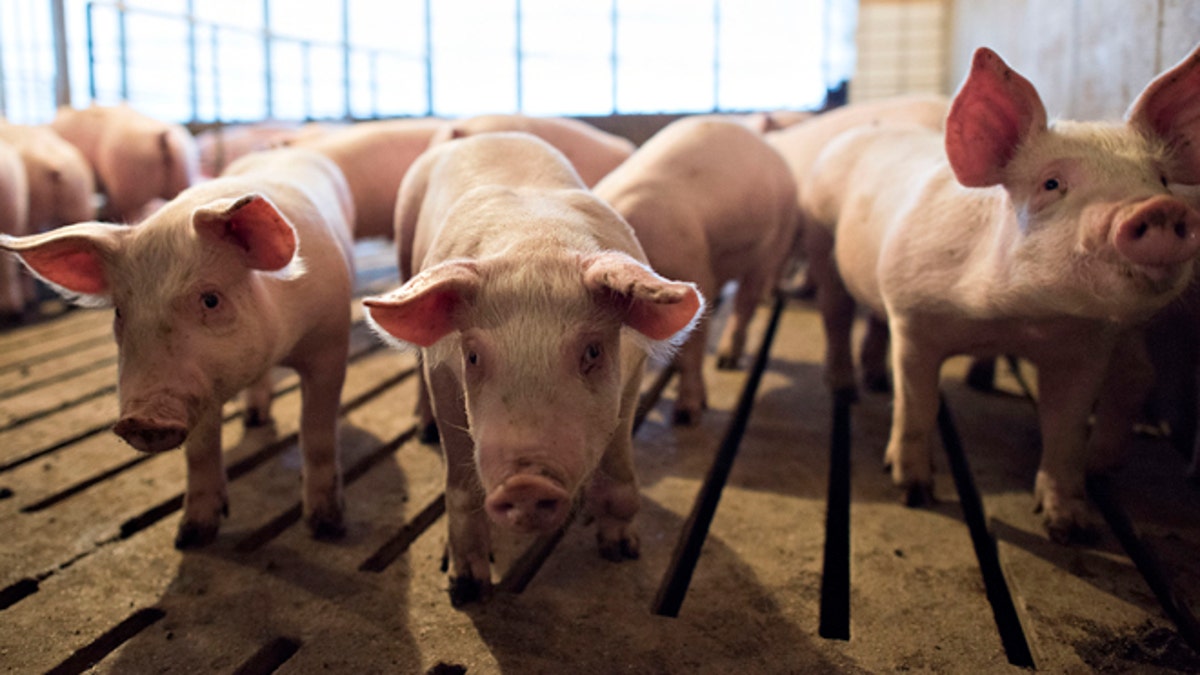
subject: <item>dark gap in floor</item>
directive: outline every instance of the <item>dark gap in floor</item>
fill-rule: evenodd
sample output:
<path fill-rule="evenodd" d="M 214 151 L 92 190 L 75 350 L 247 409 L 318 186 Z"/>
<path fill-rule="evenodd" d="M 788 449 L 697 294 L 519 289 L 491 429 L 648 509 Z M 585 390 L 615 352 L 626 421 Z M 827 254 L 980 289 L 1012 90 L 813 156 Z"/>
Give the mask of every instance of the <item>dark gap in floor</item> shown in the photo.
<path fill-rule="evenodd" d="M 258 650 L 253 655 L 234 671 L 235 675 L 268 675 L 274 672 L 290 659 L 301 648 L 301 642 L 296 639 L 285 637 L 276 637 Z"/>
<path fill-rule="evenodd" d="M 445 510 L 444 493 L 440 493 L 431 501 L 415 516 L 359 566 L 359 571 L 382 572 L 407 551 L 413 542 L 444 514 Z"/>
<path fill-rule="evenodd" d="M 30 578 L 24 578 L 0 590 L 0 611 L 4 610 L 39 591 L 39 583 L 36 579 Z"/>
<path fill-rule="evenodd" d="M 72 655 L 55 667 L 47 671 L 47 675 L 72 675 L 86 671 L 138 634 L 164 617 L 166 612 L 157 608 L 144 608 L 135 612 L 124 620 L 88 644 L 75 651 Z"/>

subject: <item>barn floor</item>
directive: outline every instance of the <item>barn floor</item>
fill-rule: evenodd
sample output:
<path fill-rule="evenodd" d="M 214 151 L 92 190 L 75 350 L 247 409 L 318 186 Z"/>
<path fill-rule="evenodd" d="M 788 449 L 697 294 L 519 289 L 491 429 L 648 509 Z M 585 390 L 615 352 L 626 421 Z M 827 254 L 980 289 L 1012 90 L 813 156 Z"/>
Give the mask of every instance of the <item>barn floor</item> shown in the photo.
<path fill-rule="evenodd" d="M 108 431 L 116 416 L 115 355 L 108 312 L 78 310 L 0 335 L 0 669 L 6 672 L 483 673 L 1009 672 L 1030 666 L 1052 672 L 1200 672 L 1193 607 L 1200 597 L 1200 493 L 1186 484 L 1183 460 L 1161 439 L 1139 438 L 1123 471 L 1093 487 L 1109 526 L 1095 543 L 1066 547 L 1049 542 L 1030 503 L 1038 444 L 1035 414 L 1017 379 L 1002 370 L 1001 393 L 979 393 L 962 385 L 963 360 L 946 366 L 944 395 L 966 452 L 937 453 L 936 506 L 907 509 L 879 466 L 890 413 L 888 396 L 867 393 L 849 411 L 849 453 L 844 455 L 819 367 L 823 346 L 819 320 L 810 303 L 791 299 L 782 308 L 760 379 L 753 375 L 753 353 L 740 372 L 707 372 L 711 409 L 696 429 L 669 426 L 674 384 L 668 385 L 635 435 L 642 490 L 642 558 L 616 565 L 598 557 L 590 528 L 576 522 L 556 541 L 502 539 L 496 555 L 498 591 L 485 603 L 454 609 L 440 568 L 445 535 L 440 454 L 412 437 L 413 356 L 384 349 L 361 323 L 356 326 L 341 427 L 349 535 L 337 543 L 314 542 L 298 520 L 297 393 L 294 375 L 280 374 L 273 427 L 243 431 L 237 402 L 229 404 L 224 436 L 232 511 L 214 545 L 184 554 L 172 548 L 186 470 L 180 452 L 141 456 Z M 360 247 L 362 286 L 385 290 L 392 283 L 386 248 Z M 764 306 L 750 343 L 756 350 L 768 334 L 770 308 Z M 954 458 L 970 461 L 970 470 L 953 480 Z"/>

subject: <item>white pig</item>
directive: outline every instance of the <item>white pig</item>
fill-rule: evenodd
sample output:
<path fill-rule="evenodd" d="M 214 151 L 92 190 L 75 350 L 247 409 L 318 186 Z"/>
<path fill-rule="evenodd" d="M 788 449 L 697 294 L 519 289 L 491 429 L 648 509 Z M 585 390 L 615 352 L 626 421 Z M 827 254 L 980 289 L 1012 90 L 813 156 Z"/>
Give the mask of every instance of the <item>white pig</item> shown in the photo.
<path fill-rule="evenodd" d="M 112 106 L 92 106 L 82 109 L 60 107 L 51 125 L 55 132 L 79 149 L 87 159 L 107 198 L 103 214 L 104 218 L 134 223 L 145 214 L 145 206 L 155 200 L 170 200 L 200 178 L 199 151 L 194 139 L 183 125 L 161 121 L 139 112 L 126 104 Z"/>
<path fill-rule="evenodd" d="M 28 213 L 29 197 L 25 167 L 19 152 L 8 143 L 0 141 L 0 234 L 19 236 L 28 233 Z M 20 319 L 32 294 L 26 277 L 22 274 L 20 263 L 9 255 L 0 259 L 0 322 Z"/>
<path fill-rule="evenodd" d="M 823 226 L 835 227 L 834 257 L 840 277 L 818 282 L 831 292 L 848 292 L 890 323 L 895 384 L 894 418 L 886 455 L 895 482 L 907 489 L 909 503 L 919 503 L 931 497 L 930 436 L 937 418 L 939 365 L 952 354 L 1016 354 L 1036 363 L 1043 453 L 1034 494 L 1051 536 L 1062 542 L 1091 529 L 1085 491 L 1087 419 L 1121 328 L 1144 319 L 1179 295 L 1190 279 L 1193 259 L 1200 247 L 1200 214 L 1168 191 L 1168 182 L 1200 182 L 1200 50 L 1147 86 L 1130 109 L 1125 125 L 1060 121 L 1050 124 L 1035 88 L 988 49 L 980 48 L 949 112 L 944 136 L 920 127 L 902 125 L 850 131 L 829 146 L 815 168 L 811 207 Z M 829 365 L 849 366 L 847 330 L 827 334 L 830 352 L 842 351 Z M 853 383 L 852 374 L 832 374 L 833 383 Z"/>
<path fill-rule="evenodd" d="M 80 223 L 37 236 L 0 238 L 0 247 L 17 253 L 33 272 L 82 304 L 114 306 L 114 331 L 119 351 L 118 381 L 120 417 L 113 430 L 139 451 L 156 453 L 184 444 L 188 468 L 184 512 L 175 543 L 180 548 L 202 545 L 215 538 L 227 501 L 221 449 L 222 404 L 247 386 L 260 390 L 272 365 L 293 367 L 300 374 L 302 401 L 300 443 L 303 454 L 303 500 L 305 520 L 316 537 L 335 537 L 342 532 L 342 498 L 335 429 L 347 355 L 352 280 L 349 224 L 353 215 L 348 189 L 338 168 L 327 159 L 310 151 L 282 150 L 248 156 L 230 166 L 225 176 L 188 189 L 138 226 Z M 247 410 L 248 418 L 267 416 L 267 409 Z"/>
<path fill-rule="evenodd" d="M 595 187 L 596 195 L 610 203 L 633 227 L 654 269 L 669 278 L 693 281 L 707 297 L 716 297 L 726 282 L 738 281 L 733 313 L 718 349 L 718 368 L 735 369 L 744 350 L 748 325 L 765 290 L 774 290 L 797 233 L 795 185 L 782 158 L 757 134 L 738 121 L 710 116 L 678 119 L 653 136 L 634 155 Z M 673 418 L 676 424 L 697 425 L 707 401 L 702 367 L 706 346 L 706 322 L 701 323 L 678 353 L 679 386 Z"/>
<path fill-rule="evenodd" d="M 28 190 L 28 232 L 40 232 L 66 224 L 89 220 L 95 216 L 94 200 L 95 180 L 86 159 L 79 150 L 58 135 L 48 125 L 18 125 L 0 121 L 0 139 L 12 145 L 19 153 L 24 163 Z"/>
<path fill-rule="evenodd" d="M 626 138 L 606 132 L 580 120 L 557 117 L 537 117 L 515 114 L 489 114 L 448 122 L 432 139 L 431 144 L 483 133 L 507 131 L 526 132 L 545 140 L 564 154 L 588 187 L 594 186 L 606 175 L 618 166 L 634 152 L 635 145 Z"/>
<path fill-rule="evenodd" d="M 563 155 L 541 140 L 525 133 L 495 133 L 442 143 L 420 158 L 405 178 L 397 205 L 396 226 L 404 285 L 389 295 L 364 301 L 370 318 L 387 335 L 422 348 L 424 371 L 445 454 L 452 602 L 474 599 L 491 585 L 489 521 L 523 532 L 551 532 L 563 525 L 577 495 L 584 493 L 602 554 L 613 560 L 638 556 L 639 544 L 633 520 L 640 505 L 631 452 L 632 423 L 647 349 L 658 349 L 684 336 L 703 308 L 703 298 L 691 284 L 669 281 L 652 272 L 632 231 L 619 215 L 588 191 Z"/>

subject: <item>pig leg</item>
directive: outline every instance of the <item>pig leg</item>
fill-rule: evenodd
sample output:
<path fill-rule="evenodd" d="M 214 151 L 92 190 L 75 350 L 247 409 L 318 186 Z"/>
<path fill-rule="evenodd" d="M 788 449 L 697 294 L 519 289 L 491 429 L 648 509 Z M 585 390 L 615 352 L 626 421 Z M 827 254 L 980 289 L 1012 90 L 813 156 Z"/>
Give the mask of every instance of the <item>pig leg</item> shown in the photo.
<path fill-rule="evenodd" d="M 887 320 L 872 314 L 868 317 L 866 331 L 860 349 L 860 360 L 863 384 L 868 391 L 883 393 L 890 391 L 891 387 L 887 367 L 887 354 L 889 343 L 889 332 Z"/>
<path fill-rule="evenodd" d="M 337 346 L 327 349 L 322 357 L 305 367 L 301 374 L 302 407 L 300 429 L 300 443 L 303 455 L 303 496 L 304 518 L 314 539 L 336 539 L 344 535 L 342 481 L 337 445 L 337 422 L 340 396 L 345 376 L 347 345 L 343 339 L 340 350 Z"/>
<path fill-rule="evenodd" d="M 265 426 L 273 422 L 270 412 L 273 390 L 273 384 L 270 369 L 259 379 L 244 391 L 244 412 L 243 416 L 244 424 L 247 428 Z"/>
<path fill-rule="evenodd" d="M 201 414 L 197 423 L 186 440 L 185 451 L 187 466 L 187 485 L 184 502 L 183 517 L 177 532 L 175 543 L 177 549 L 195 548 L 211 543 L 217 535 L 221 517 L 228 514 L 228 501 L 226 487 L 226 478 L 221 448 L 221 406 L 214 406 Z"/>
<path fill-rule="evenodd" d="M 606 450 L 591 480 L 587 493 L 587 511 L 596 521 L 599 550 L 602 557 L 614 562 L 639 558 L 640 542 L 633 520 L 640 507 L 640 498 L 632 455 L 632 425 L 641 381 L 641 377 L 631 377 L 626 384 L 622 405 L 620 422 L 613 440 Z"/>
<path fill-rule="evenodd" d="M 845 287 L 837 271 L 833 255 L 833 238 L 830 232 L 822 228 L 814 227 L 808 230 L 805 237 L 810 273 L 816 281 L 817 304 L 821 313 L 826 340 L 825 377 L 827 384 L 835 395 L 856 398 L 851 345 L 851 333 L 855 310 L 855 302 Z"/>
<path fill-rule="evenodd" d="M 1090 519 L 1085 490 L 1087 419 L 1104 376 L 1108 360 L 1102 356 L 1090 363 L 1082 359 L 1038 364 L 1038 385 L 1039 393 L 1038 412 L 1041 429 L 1043 451 L 1035 483 L 1036 508 L 1042 513 L 1050 537 L 1060 543 L 1094 538 L 1096 530 Z"/>
<path fill-rule="evenodd" d="M 0 260 L 0 322 L 19 320 L 24 310 L 26 297 L 22 275 L 21 266 L 16 256 L 4 255 Z"/>
<path fill-rule="evenodd" d="M 904 501 L 909 507 L 933 503 L 931 438 L 936 422 L 939 403 L 938 382 L 942 356 L 912 341 L 902 326 L 893 325 L 894 404 L 891 431 L 884 464 L 890 468 L 894 483 L 905 490 Z"/>
<path fill-rule="evenodd" d="M 439 442 L 438 428 L 434 416 L 428 388 L 423 375 L 418 375 L 417 380 L 418 389 L 415 410 L 415 415 L 417 419 L 417 429 L 419 442 L 426 444 L 435 444 Z M 421 362 L 423 357 L 418 356 L 418 374 L 422 369 Z"/>
<path fill-rule="evenodd" d="M 673 424 L 683 426 L 697 426 L 700 422 L 702 413 L 707 407 L 706 388 L 703 375 L 703 360 L 707 350 L 709 318 L 705 317 L 699 321 L 691 334 L 681 348 L 676 358 L 676 363 L 679 369 L 678 395 L 674 409 Z M 706 274 L 701 274 L 697 284 L 705 297 L 713 298 L 718 297 L 719 286 Z"/>
<path fill-rule="evenodd" d="M 1114 468 L 1121 462 L 1124 449 L 1131 438 L 1134 424 L 1153 385 L 1154 370 L 1146 350 L 1144 335 L 1141 330 L 1132 330 L 1120 339 L 1110 361 L 1095 409 L 1095 421 L 1088 440 L 1088 470 L 1102 471 Z"/>
<path fill-rule="evenodd" d="M 474 443 L 470 434 L 465 409 L 458 392 L 462 390 L 454 375 L 445 366 L 432 371 L 426 366 L 426 375 L 432 395 L 431 402 L 439 430 L 446 471 L 445 507 L 447 512 L 450 585 L 449 592 L 452 606 L 458 607 L 486 596 L 491 587 L 491 558 L 490 531 L 474 455 Z"/>
<path fill-rule="evenodd" d="M 751 273 L 741 279 L 735 294 L 733 312 L 725 328 L 718 352 L 717 368 L 725 370 L 734 370 L 738 368 L 741 357 L 744 352 L 748 326 L 753 317 L 766 284 L 766 277 L 760 273 Z"/>

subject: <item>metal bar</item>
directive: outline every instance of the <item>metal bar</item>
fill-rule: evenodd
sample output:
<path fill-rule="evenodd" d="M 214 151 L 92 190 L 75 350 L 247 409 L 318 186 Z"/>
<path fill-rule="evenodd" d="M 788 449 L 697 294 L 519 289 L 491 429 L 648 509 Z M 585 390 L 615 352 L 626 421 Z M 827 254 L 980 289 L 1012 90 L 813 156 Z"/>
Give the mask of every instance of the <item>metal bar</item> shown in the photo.
<path fill-rule="evenodd" d="M 88 2 L 86 6 L 86 35 L 88 58 L 89 94 L 91 101 L 95 101 L 97 92 L 95 70 L 95 51 L 93 23 L 94 7 L 94 2 Z"/>
<path fill-rule="evenodd" d="M 850 599 L 851 593 L 850 572 L 851 430 L 851 412 L 852 396 L 834 394 L 830 443 L 830 460 L 826 520 L 826 536 L 823 560 L 818 634 L 825 639 L 850 640 Z"/>
<path fill-rule="evenodd" d="M 263 19 L 262 34 L 264 53 L 264 76 L 265 108 L 266 118 L 274 118 L 272 51 L 272 39 L 270 15 L 270 0 L 263 0 Z"/>
<path fill-rule="evenodd" d="M 515 65 L 516 79 L 516 111 L 519 113 L 523 111 L 523 69 L 524 65 L 523 42 L 523 29 L 522 4 L 521 0 L 515 0 L 515 57 L 516 61 Z"/>
<path fill-rule="evenodd" d="M 713 46 L 712 50 L 713 94 L 713 100 L 712 109 L 715 113 L 720 107 L 720 33 L 721 21 L 720 4 L 721 0 L 713 0 Z"/>
<path fill-rule="evenodd" d="M 617 101 L 618 87 L 618 18 L 619 16 L 618 5 L 619 0 L 612 0 L 610 17 L 611 33 L 610 58 L 611 84 L 611 114 L 616 115 L 618 111 Z"/>
<path fill-rule="evenodd" d="M 342 10 L 342 55 L 343 77 L 343 115 L 345 119 L 352 119 L 351 102 L 351 77 L 350 66 L 351 56 L 349 14 L 349 0 L 342 0 L 341 6 Z"/>
<path fill-rule="evenodd" d="M 199 120 L 199 105 L 197 59 L 196 28 L 194 0 L 187 0 L 186 6 L 188 26 L 188 48 L 189 92 L 191 111 L 191 119 L 194 122 Z"/>
<path fill-rule="evenodd" d="M 434 116 L 433 71 L 433 56 L 432 33 L 431 0 L 424 0 L 425 22 L 425 54 L 424 52 L 425 64 L 426 96 L 426 116 Z"/>
<path fill-rule="evenodd" d="M 70 82 L 67 52 L 64 5 L 64 0 L 51 0 L 50 4 L 55 56 L 55 98 L 56 106 L 69 106 L 71 102 Z"/>
<path fill-rule="evenodd" d="M 118 48 L 120 83 L 120 96 L 122 101 L 128 101 L 128 60 L 126 26 L 126 6 L 122 3 L 118 3 L 116 7 L 118 14 Z"/>

